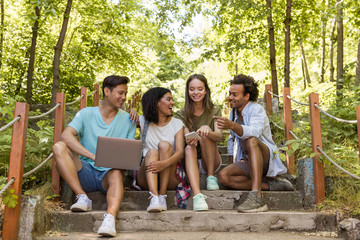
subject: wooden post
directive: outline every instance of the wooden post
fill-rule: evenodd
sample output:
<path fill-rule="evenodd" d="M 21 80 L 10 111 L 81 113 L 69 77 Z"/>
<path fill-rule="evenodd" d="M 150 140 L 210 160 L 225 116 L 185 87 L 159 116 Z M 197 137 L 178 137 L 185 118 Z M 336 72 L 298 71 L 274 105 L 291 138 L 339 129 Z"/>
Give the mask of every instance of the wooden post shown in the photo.
<path fill-rule="evenodd" d="M 285 132 L 285 136 L 287 141 L 293 139 L 293 137 L 289 131 L 289 130 L 293 131 L 292 113 L 291 108 L 291 101 L 287 96 L 287 95 L 291 96 L 290 93 L 290 88 L 288 87 L 284 87 L 283 90 L 283 98 L 284 116 Z M 295 162 L 294 153 L 290 156 L 286 153 L 287 159 L 287 166 L 290 174 L 294 174 L 295 172 Z M 290 149 L 291 145 L 291 144 L 287 145 Z"/>
<path fill-rule="evenodd" d="M 95 84 L 94 86 L 94 90 L 96 91 L 94 94 L 94 106 L 99 106 L 100 100 L 100 89 L 99 84 Z"/>
<path fill-rule="evenodd" d="M 359 152 L 359 160 L 360 158 L 360 107 L 359 105 L 356 109 L 357 123 L 358 140 Z"/>
<path fill-rule="evenodd" d="M 85 87 L 81 87 L 81 92 L 80 96 L 84 95 L 85 96 L 81 98 L 80 101 L 80 110 L 84 108 L 86 108 L 87 104 L 87 88 Z"/>
<path fill-rule="evenodd" d="M 311 93 L 309 96 L 310 111 L 311 129 L 312 143 L 313 153 L 319 153 L 313 159 L 314 180 L 315 194 L 315 200 L 317 204 L 325 200 L 325 185 L 324 168 L 324 164 L 318 160 L 320 153 L 316 146 L 318 146 L 322 149 L 321 125 L 320 110 L 315 107 L 315 103 L 319 106 L 319 98 L 317 93 Z"/>
<path fill-rule="evenodd" d="M 65 118 L 65 94 L 63 93 L 57 93 L 56 98 L 56 104 L 61 103 L 61 104 L 55 111 L 54 136 L 53 139 L 54 144 L 60 140 L 61 134 L 64 128 Z M 53 192 L 56 194 L 60 195 L 60 176 L 56 168 L 56 164 L 54 159 L 53 158 L 52 169 L 52 182 Z"/>
<path fill-rule="evenodd" d="M 17 200 L 18 202 L 15 208 L 10 208 L 6 206 L 5 207 L 3 229 L 2 240 L 9 240 L 18 239 L 19 226 L 22 188 L 24 168 L 25 154 L 25 150 L 27 133 L 28 121 L 29 105 L 26 103 L 15 103 L 14 118 L 21 116 L 20 120 L 14 123 L 12 132 L 11 149 L 10 155 L 9 168 L 8 181 L 15 177 L 15 182 L 11 185 L 10 189 L 14 189 L 14 193 L 18 198 Z"/>
<path fill-rule="evenodd" d="M 268 115 L 270 116 L 272 113 L 272 98 L 271 94 L 268 91 L 272 92 L 271 91 L 271 84 L 266 84 L 265 87 L 266 104 L 266 110 Z"/>

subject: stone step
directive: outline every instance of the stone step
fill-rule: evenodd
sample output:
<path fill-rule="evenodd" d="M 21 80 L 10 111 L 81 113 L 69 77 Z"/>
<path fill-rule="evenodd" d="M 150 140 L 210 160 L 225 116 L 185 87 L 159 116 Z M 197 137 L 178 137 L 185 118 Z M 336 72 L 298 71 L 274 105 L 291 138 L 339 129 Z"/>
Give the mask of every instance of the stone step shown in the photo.
<path fill-rule="evenodd" d="M 249 191 L 224 190 L 210 191 L 203 190 L 202 193 L 207 196 L 206 200 L 209 206 L 209 209 L 218 210 L 235 210 L 239 204 L 244 201 Z M 293 192 L 288 192 L 264 191 L 263 196 L 268 206 L 269 210 L 298 210 L 303 209 L 303 201 L 300 192 L 295 191 Z M 124 195 L 124 198 L 119 209 L 128 211 L 145 210 L 149 204 L 149 191 L 137 191 L 127 190 Z M 106 210 L 107 208 L 106 195 L 99 192 L 88 193 L 89 198 L 93 200 L 93 210 Z M 177 206 L 175 196 L 176 194 L 174 190 L 169 190 L 167 193 L 167 203 L 168 209 L 175 210 L 183 210 Z M 192 195 L 188 201 L 187 209 L 192 211 L 193 207 Z"/>
<path fill-rule="evenodd" d="M 141 239 L 152 240 L 160 240 L 179 239 L 180 234 L 182 239 L 203 240 L 244 240 L 255 239 L 278 240 L 334 240 L 338 233 L 332 232 L 288 232 L 282 231 L 260 232 L 215 232 L 211 231 L 193 232 L 185 232 L 183 231 L 180 233 L 172 231 L 165 232 L 153 231 L 130 232 L 124 231 L 120 231 L 112 240 L 118 239 L 127 240 Z M 51 232 L 43 236 L 35 236 L 35 240 L 81 240 L 100 239 L 99 235 L 95 232 L 62 232 L 53 233 Z"/>
<path fill-rule="evenodd" d="M 220 232 L 242 232 L 246 231 L 255 232 L 266 232 L 278 230 L 285 231 L 304 231 L 308 232 L 321 231 L 336 231 L 336 214 L 319 212 L 303 212 L 291 211 L 287 212 L 273 211 L 258 213 L 239 213 L 233 210 L 213 210 L 202 212 L 196 212 L 189 210 L 170 210 L 159 213 L 148 213 L 145 211 L 120 211 L 117 215 L 116 229 L 119 235 L 122 232 L 138 232 L 142 231 L 177 232 L 199 232 L 203 231 Z M 49 216 L 52 221 L 47 231 L 58 232 L 95 232 L 100 227 L 105 211 L 95 211 L 83 213 L 73 213 L 69 211 L 64 211 L 53 213 Z"/>

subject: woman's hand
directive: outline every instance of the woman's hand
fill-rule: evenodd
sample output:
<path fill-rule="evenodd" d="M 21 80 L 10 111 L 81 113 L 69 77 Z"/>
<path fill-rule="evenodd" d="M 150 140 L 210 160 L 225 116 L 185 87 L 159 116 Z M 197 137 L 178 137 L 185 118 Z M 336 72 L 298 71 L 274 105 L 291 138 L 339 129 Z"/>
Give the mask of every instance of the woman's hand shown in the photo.
<path fill-rule="evenodd" d="M 203 126 L 201 126 L 197 131 L 197 132 L 201 138 L 203 136 L 208 136 L 209 132 L 213 131 L 212 130 L 209 126 L 205 125 Z"/>
<path fill-rule="evenodd" d="M 186 139 L 186 144 L 189 145 L 196 147 L 198 144 L 198 139 L 194 138 L 188 138 L 190 139 Z"/>
<path fill-rule="evenodd" d="M 156 173 L 161 172 L 167 167 L 165 162 L 163 161 L 157 161 L 155 162 L 150 162 L 150 163 L 146 168 L 148 172 L 151 172 Z"/>
<path fill-rule="evenodd" d="M 136 110 L 132 109 L 131 109 L 129 113 L 129 117 L 132 122 L 138 121 L 139 120 L 139 116 Z"/>

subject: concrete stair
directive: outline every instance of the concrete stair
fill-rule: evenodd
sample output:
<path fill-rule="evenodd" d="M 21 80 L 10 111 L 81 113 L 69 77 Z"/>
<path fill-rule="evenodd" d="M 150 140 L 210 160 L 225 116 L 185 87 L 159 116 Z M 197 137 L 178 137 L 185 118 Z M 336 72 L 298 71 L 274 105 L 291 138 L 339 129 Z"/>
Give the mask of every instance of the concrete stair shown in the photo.
<path fill-rule="evenodd" d="M 309 212 L 285 211 L 272 211 L 260 213 L 238 213 L 233 210 L 213 210 L 202 212 L 196 212 L 189 210 L 169 210 L 159 213 L 148 213 L 144 211 L 120 211 L 117 215 L 116 229 L 118 233 L 125 232 L 155 231 L 162 232 L 178 232 L 182 231 L 187 232 L 199 232 L 203 231 L 218 232 L 242 232 L 246 231 L 255 232 L 266 232 L 278 230 L 289 231 L 303 231 L 307 232 L 322 231 L 336 231 L 336 218 L 334 214 Z M 100 226 L 104 215 L 104 211 L 95 211 L 83 213 L 73 213 L 69 211 L 64 211 L 51 215 L 52 223 L 49 229 L 54 232 L 96 232 Z"/>
<path fill-rule="evenodd" d="M 205 191 L 206 175 L 200 175 L 200 185 L 203 194 L 207 196 L 206 200 L 209 206 L 209 211 L 197 212 L 192 211 L 192 195 L 189 199 L 187 209 L 181 209 L 176 205 L 175 190 L 167 191 L 167 200 L 168 210 L 160 213 L 150 213 L 146 212 L 149 202 L 149 191 L 136 191 L 127 189 L 117 217 L 116 228 L 119 236 L 125 232 L 143 232 L 150 231 L 155 233 L 174 232 L 256 232 L 264 233 L 269 232 L 309 232 L 324 231 L 331 232 L 336 231 L 337 224 L 335 214 L 308 211 L 304 210 L 304 202 L 301 193 L 297 191 L 287 192 L 264 191 L 263 196 L 269 208 L 269 212 L 245 214 L 236 212 L 237 206 L 245 200 L 248 191 L 229 190 L 220 185 L 220 191 Z M 88 193 L 89 198 L 93 200 L 93 211 L 84 213 L 72 213 L 68 209 L 58 212 L 49 214 L 50 223 L 46 231 L 55 232 L 57 236 L 38 236 L 34 239 L 75 239 L 98 239 L 95 233 L 100 225 L 107 207 L 105 194 L 98 192 Z M 222 168 L 229 164 L 229 159 L 226 147 L 219 146 L 223 162 Z M 125 186 L 130 187 L 131 177 L 127 176 Z M 68 204 L 74 201 L 74 196 L 68 195 Z M 164 239 L 176 239 L 180 236 L 176 234 Z M 128 239 L 137 239 L 131 237 Z"/>

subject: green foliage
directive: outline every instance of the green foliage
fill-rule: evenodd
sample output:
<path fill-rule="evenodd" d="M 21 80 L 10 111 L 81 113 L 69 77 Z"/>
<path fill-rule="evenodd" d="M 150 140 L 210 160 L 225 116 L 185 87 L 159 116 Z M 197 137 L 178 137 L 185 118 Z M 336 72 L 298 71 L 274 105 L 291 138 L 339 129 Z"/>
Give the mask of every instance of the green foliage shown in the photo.
<path fill-rule="evenodd" d="M 9 189 L 5 191 L 5 197 L 3 197 L 3 203 L 9 207 L 10 208 L 15 208 L 18 203 L 17 198 L 18 200 L 18 196 L 14 194 L 12 193 L 14 193 L 14 189 Z"/>

